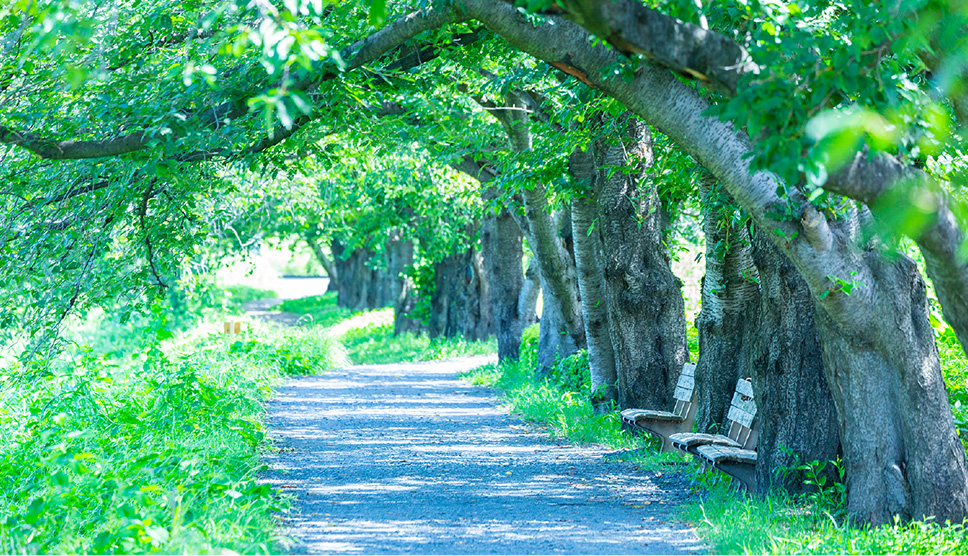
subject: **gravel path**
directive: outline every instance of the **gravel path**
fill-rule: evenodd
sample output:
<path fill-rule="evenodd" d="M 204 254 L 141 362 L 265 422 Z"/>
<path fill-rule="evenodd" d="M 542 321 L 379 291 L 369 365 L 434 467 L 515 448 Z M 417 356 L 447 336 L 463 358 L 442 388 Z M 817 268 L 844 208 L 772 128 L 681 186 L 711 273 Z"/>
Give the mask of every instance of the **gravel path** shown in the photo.
<path fill-rule="evenodd" d="M 598 447 L 578 447 L 548 439 L 545 433 L 500 409 L 492 392 L 460 381 L 455 375 L 488 361 L 484 357 L 452 361 L 351 367 L 319 376 L 296 378 L 280 389 L 270 405 L 270 426 L 281 452 L 266 457 L 271 468 L 266 481 L 296 495 L 298 513 L 287 517 L 288 533 L 302 541 L 288 549 L 296 552 L 366 554 L 533 554 L 576 553 L 580 554 L 695 553 L 703 550 L 692 527 L 669 520 L 675 505 L 688 495 L 681 475 L 638 472 L 631 464 L 606 461 L 608 452 Z"/>

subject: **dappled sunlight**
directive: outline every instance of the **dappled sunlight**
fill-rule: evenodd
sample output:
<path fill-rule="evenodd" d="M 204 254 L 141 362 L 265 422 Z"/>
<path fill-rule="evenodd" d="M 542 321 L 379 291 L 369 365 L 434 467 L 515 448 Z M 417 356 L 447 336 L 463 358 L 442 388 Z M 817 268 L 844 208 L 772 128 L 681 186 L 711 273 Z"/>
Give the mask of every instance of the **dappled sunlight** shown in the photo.
<path fill-rule="evenodd" d="M 455 374 L 488 361 L 488 357 L 448 362 L 353 367 L 321 376 L 299 378 L 277 394 L 269 416 L 282 452 L 269 458 L 274 472 L 266 479 L 274 486 L 297 495 L 302 513 L 287 518 L 292 533 L 303 540 L 310 551 L 360 553 L 441 552 L 447 553 L 532 552 L 535 545 L 547 552 L 611 553 L 618 552 L 688 552 L 700 549 L 694 531 L 682 524 L 671 524 L 664 503 L 670 495 L 648 478 L 621 464 L 604 464 L 605 448 L 594 446 L 580 448 L 548 440 L 543 430 L 523 424 L 496 407 L 492 394 L 455 379 Z"/>

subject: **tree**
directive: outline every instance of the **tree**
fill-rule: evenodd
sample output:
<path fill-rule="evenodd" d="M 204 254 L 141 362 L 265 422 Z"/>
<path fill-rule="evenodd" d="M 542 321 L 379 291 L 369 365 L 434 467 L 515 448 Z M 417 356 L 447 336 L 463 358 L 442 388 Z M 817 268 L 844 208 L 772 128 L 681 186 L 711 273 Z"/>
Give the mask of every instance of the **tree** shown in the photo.
<path fill-rule="evenodd" d="M 906 126 L 904 120 L 932 122 L 964 121 L 964 66 L 954 63 L 964 41 L 938 42 L 937 37 L 964 29 L 964 12 L 933 2 L 895 8 L 888 20 L 875 5 L 843 5 L 835 17 L 816 17 L 818 6 L 760 12 L 747 5 L 676 14 L 700 21 L 694 25 L 630 0 L 531 3 L 542 13 L 526 15 L 508 3 L 465 0 L 427 5 L 339 51 L 328 46 L 320 29 L 354 40 L 370 32 L 352 2 L 328 10 L 294 2 L 290 9 L 222 9 L 206 14 L 200 2 L 171 18 L 170 37 L 135 40 L 144 25 L 168 28 L 168 19 L 145 8 L 125 8 L 119 31 L 66 42 L 54 65 L 30 68 L 7 86 L 22 91 L 53 91 L 34 113 L 25 100 L 1 122 L 0 141 L 14 146 L 13 192 L 29 203 L 48 187 L 44 202 L 66 208 L 90 201 L 92 220 L 112 209 L 130 246 L 138 246 L 144 275 L 163 283 L 154 246 L 160 228 L 148 225 L 198 195 L 197 181 L 243 161 L 283 159 L 304 149 L 312 152 L 332 121 L 353 129 L 359 124 L 341 116 L 341 98 L 379 97 L 380 68 L 363 69 L 399 47 L 423 32 L 433 35 L 431 54 L 457 45 L 454 35 L 480 23 L 513 46 L 615 99 L 665 135 L 714 176 L 751 221 L 755 237 L 769 241 L 795 268 L 813 302 L 824 371 L 834 402 L 849 478 L 849 510 L 872 524 L 923 516 L 960 520 L 968 513 L 968 477 L 964 450 L 954 430 L 928 316 L 925 284 L 914 264 L 893 248 L 893 236 L 907 233 L 918 242 L 946 316 L 963 341 L 967 268 L 957 254 L 963 238 L 959 200 L 944 180 L 958 178 L 960 135 L 944 133 L 944 124 Z M 580 345 L 583 317 L 558 230 L 572 228 L 551 220 L 547 180 L 536 179 L 520 190 L 531 238 L 552 312 L 557 308 L 568 341 Z M 107 17 L 86 8 L 60 4 L 33 12 L 21 28 L 4 12 L 8 67 L 27 68 L 27 60 L 77 20 L 96 22 Z M 529 120 L 518 113 L 502 122 L 518 153 L 530 151 Z M 92 59 L 101 61 L 98 77 L 71 88 L 49 85 Z M 133 48 L 104 49 L 108 35 L 157 53 L 158 62 L 113 56 Z M 929 209 L 919 214 L 896 210 L 896 199 L 928 200 Z M 925 67 L 950 77 L 951 86 L 927 89 Z M 516 90 L 507 89 L 498 108 L 527 108 Z M 941 23 L 917 27 L 897 10 L 945 16 L 915 20 Z M 763 377 L 757 389 L 766 395 L 786 388 Z M 98 95 L 112 89 L 120 93 L 102 107 Z M 56 220 L 37 218 L 31 225 L 57 229 Z M 701 92 L 669 70 L 708 86 Z M 166 193 L 175 199 L 156 209 L 153 200 Z M 786 264 L 772 256 L 761 259 L 772 269 Z M 87 253 L 107 253 L 105 237 Z M 56 164 L 29 155 L 75 161 Z M 149 76 L 159 76 L 151 87 L 140 87 Z M 57 286 L 72 301 L 70 286 Z M 594 34 L 610 46 L 591 42 Z"/>

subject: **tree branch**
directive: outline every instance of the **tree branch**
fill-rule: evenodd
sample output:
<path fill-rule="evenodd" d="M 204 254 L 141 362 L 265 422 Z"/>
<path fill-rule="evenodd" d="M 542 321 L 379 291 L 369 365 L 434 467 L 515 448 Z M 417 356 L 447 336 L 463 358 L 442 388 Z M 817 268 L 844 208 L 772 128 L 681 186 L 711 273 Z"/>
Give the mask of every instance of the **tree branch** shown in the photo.
<path fill-rule="evenodd" d="M 146 133 L 134 133 L 108 139 L 79 141 L 72 140 L 58 141 L 45 140 L 34 134 L 15 131 L 0 125 L 0 143 L 16 145 L 34 153 L 42 158 L 56 160 L 100 158 L 116 156 L 143 149 L 147 144 L 150 138 Z"/>
<path fill-rule="evenodd" d="M 44 158 L 53 159 L 85 159 L 117 156 L 142 150 L 147 147 L 152 135 L 145 132 L 94 140 L 46 140 L 32 133 L 19 131 L 0 126 L 0 143 L 17 145 Z M 467 19 L 459 14 L 451 7 L 441 8 L 430 7 L 424 10 L 406 15 L 388 26 L 345 48 L 340 53 L 341 58 L 347 61 L 346 71 L 358 68 L 378 58 L 396 46 L 422 32 Z M 187 119 L 196 119 L 201 127 L 217 127 L 224 119 L 232 120 L 246 115 L 249 110 L 246 99 L 255 96 L 254 91 L 244 96 L 226 101 L 220 105 L 191 113 Z M 292 85 L 291 89 L 309 92 L 318 88 L 321 84 L 338 76 L 341 72 L 330 64 L 326 64 Z"/>
<path fill-rule="evenodd" d="M 162 279 L 155 264 L 153 247 L 150 240 L 150 234 L 146 225 L 147 204 L 153 196 L 153 188 L 156 182 L 156 178 L 151 178 L 142 196 L 142 200 L 139 206 L 138 213 L 140 226 L 145 236 L 144 241 L 147 251 L 147 258 L 150 269 L 157 282 L 158 286 L 162 289 L 166 289 L 168 286 Z"/>
<path fill-rule="evenodd" d="M 878 153 L 871 157 L 866 149 L 856 154 L 851 162 L 839 171 L 831 175 L 823 189 L 862 202 L 869 207 L 876 208 L 880 200 L 895 187 L 909 186 L 917 188 L 920 195 L 930 195 L 937 212 L 932 223 L 924 228 L 918 236 L 913 238 L 924 256 L 928 275 L 932 280 L 946 322 L 952 327 L 964 350 L 968 351 L 968 266 L 961 251 L 966 237 L 949 205 L 949 201 L 944 192 L 945 188 L 926 173 L 902 163 L 894 157 L 884 153 Z M 893 206 L 891 210 L 904 210 Z"/>
<path fill-rule="evenodd" d="M 758 73 L 758 68 L 744 48 L 731 38 L 690 23 L 686 23 L 632 0 L 564 0 L 565 16 L 604 40 L 626 55 L 641 54 L 652 62 L 704 82 L 715 90 L 731 96 L 735 95 L 739 79 L 746 73 Z"/>

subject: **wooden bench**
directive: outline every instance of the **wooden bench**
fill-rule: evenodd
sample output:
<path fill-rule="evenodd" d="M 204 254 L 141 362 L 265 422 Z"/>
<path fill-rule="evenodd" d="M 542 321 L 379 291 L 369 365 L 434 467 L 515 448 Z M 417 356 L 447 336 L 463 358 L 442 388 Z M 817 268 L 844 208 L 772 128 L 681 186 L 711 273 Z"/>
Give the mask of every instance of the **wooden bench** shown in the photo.
<path fill-rule="evenodd" d="M 757 493 L 755 470 L 757 459 L 757 452 L 753 450 L 727 446 L 715 445 L 705 445 L 697 448 L 698 455 L 706 464 L 738 481 L 747 492 Z"/>
<path fill-rule="evenodd" d="M 727 418 L 730 424 L 727 435 L 721 435 L 697 433 L 679 433 L 669 437 L 674 447 L 687 452 L 703 460 L 705 464 L 725 473 L 740 482 L 748 492 L 756 492 L 755 469 L 757 458 L 755 450 L 758 433 L 758 423 L 754 423 L 757 410 L 750 380 L 738 380 Z"/>
<path fill-rule="evenodd" d="M 691 430 L 694 425 L 697 406 L 695 387 L 695 364 L 685 363 L 681 371 L 674 394 L 675 406 L 672 412 L 656 410 L 628 409 L 621 412 L 623 424 L 632 431 L 642 431 L 654 434 L 662 439 L 661 452 L 671 451 L 672 447 L 669 441 L 671 435 Z"/>
<path fill-rule="evenodd" d="M 223 334 L 241 334 L 243 331 L 243 323 L 239 321 L 224 321 L 223 324 Z"/>

